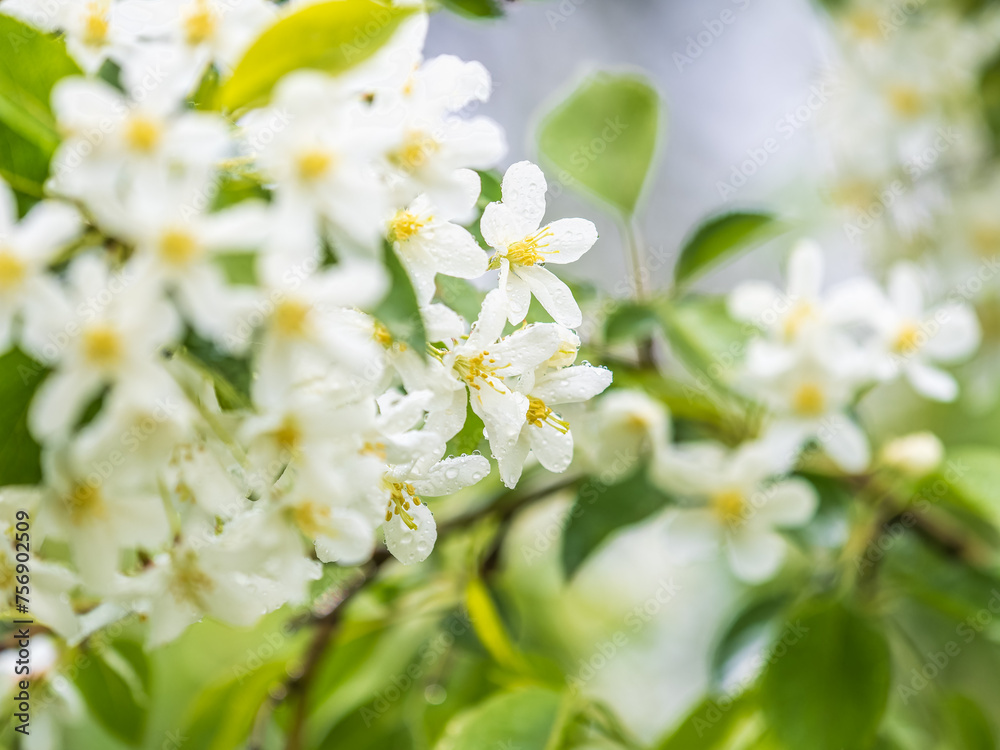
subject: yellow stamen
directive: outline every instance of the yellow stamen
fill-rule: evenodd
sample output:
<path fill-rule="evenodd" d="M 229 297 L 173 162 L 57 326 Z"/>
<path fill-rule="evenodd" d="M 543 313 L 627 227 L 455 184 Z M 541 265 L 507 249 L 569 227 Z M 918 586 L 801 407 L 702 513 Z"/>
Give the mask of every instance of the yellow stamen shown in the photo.
<path fill-rule="evenodd" d="M 206 595 L 214 588 L 214 581 L 199 568 L 196 554 L 189 550 L 184 553 L 179 559 L 175 558 L 169 585 L 170 591 L 177 599 L 194 603 L 200 607 L 203 607 Z"/>
<path fill-rule="evenodd" d="M 799 386 L 795 392 L 792 401 L 793 410 L 803 416 L 818 416 L 824 413 L 826 408 L 826 397 L 824 392 L 820 386 L 815 383 L 808 382 Z"/>
<path fill-rule="evenodd" d="M 98 1 L 87 3 L 84 13 L 83 22 L 82 42 L 87 46 L 98 47 L 106 42 L 110 26 L 108 17 L 110 6 L 108 2 Z"/>
<path fill-rule="evenodd" d="M 496 359 L 491 357 L 487 350 L 473 357 L 457 356 L 453 364 L 454 369 L 470 388 L 477 390 L 481 388 L 480 380 L 484 382 L 498 392 L 504 392 L 491 381 L 495 376 L 496 371 L 504 368 L 497 366 Z"/>
<path fill-rule="evenodd" d="M 297 504 L 294 508 L 292 513 L 294 521 L 301 531 L 307 536 L 314 539 L 320 536 L 328 535 L 331 526 L 330 511 L 329 507 L 308 499 Z"/>
<path fill-rule="evenodd" d="M 513 243 L 507 247 L 506 251 L 503 255 L 499 253 L 492 258 L 490 264 L 490 268 L 499 268 L 501 257 L 506 257 L 510 264 L 516 266 L 532 266 L 545 260 L 544 255 L 540 252 L 541 248 L 548 247 L 549 243 L 542 241 L 553 235 L 551 231 L 544 229 L 534 235 Z"/>
<path fill-rule="evenodd" d="M 378 321 L 374 322 L 373 335 L 373 339 L 381 346 L 388 349 L 393 345 L 393 338 L 391 333 L 385 325 Z"/>
<path fill-rule="evenodd" d="M 111 366 L 120 360 L 123 353 L 123 347 L 119 334 L 111 327 L 104 325 L 100 325 L 87 329 L 83 334 L 83 354 L 91 364 L 101 367 Z"/>
<path fill-rule="evenodd" d="M 896 85 L 889 88 L 887 95 L 891 106 L 895 112 L 901 116 L 908 118 L 912 118 L 921 114 L 924 109 L 924 103 L 922 95 L 915 87 L 903 85 Z"/>
<path fill-rule="evenodd" d="M 742 493 L 736 490 L 725 490 L 714 495 L 710 499 L 710 509 L 719 520 L 728 524 L 733 524 L 742 519 L 746 509 L 746 499 Z"/>
<path fill-rule="evenodd" d="M 301 300 L 287 299 L 278 303 L 273 316 L 274 328 L 282 335 L 288 337 L 304 337 L 308 331 L 311 306 Z"/>
<path fill-rule="evenodd" d="M 93 519 L 102 519 L 107 517 L 107 507 L 98 487 L 87 484 L 76 484 L 69 493 L 62 498 L 72 524 L 77 525 Z"/>
<path fill-rule="evenodd" d="M 402 146 L 390 156 L 390 160 L 398 167 L 406 171 L 414 171 L 425 164 L 429 157 L 440 149 L 440 143 L 430 135 L 419 131 L 408 131 L 405 136 Z"/>
<path fill-rule="evenodd" d="M 913 321 L 906 321 L 900 327 L 892 346 L 893 351 L 897 354 L 904 356 L 912 355 L 920 348 L 923 343 L 923 333 L 919 325 Z"/>
<path fill-rule="evenodd" d="M 299 154 L 296 161 L 299 175 L 302 180 L 309 182 L 315 181 L 327 174 L 336 162 L 336 157 L 331 152 L 319 149 L 310 149 Z"/>
<path fill-rule="evenodd" d="M 193 10 L 186 15 L 183 22 L 186 40 L 189 45 L 195 46 L 208 40 L 213 36 L 217 27 L 217 18 L 215 13 L 205 0 L 196 0 L 193 4 Z"/>
<path fill-rule="evenodd" d="M 421 217 L 408 211 L 403 210 L 398 212 L 390 223 L 390 236 L 393 241 L 400 242 L 405 242 L 415 235 L 432 221 L 433 217 Z"/>
<path fill-rule="evenodd" d="M 154 151 L 160 142 L 162 134 L 162 128 L 160 122 L 145 116 L 136 114 L 131 116 L 128 120 L 125 127 L 125 139 L 132 150 L 142 153 L 150 153 Z"/>
<path fill-rule="evenodd" d="M 398 515 L 405 525 L 412 530 L 417 530 L 416 521 L 409 512 L 411 502 L 418 507 L 421 503 L 420 497 L 416 496 L 414 487 L 408 483 L 385 482 L 391 495 L 386 510 L 386 521 L 390 521 L 393 515 Z"/>
<path fill-rule="evenodd" d="M 178 229 L 169 229 L 163 233 L 160 239 L 159 248 L 161 256 L 169 263 L 178 266 L 182 266 L 188 263 L 198 255 L 199 245 L 195 237 L 188 232 Z"/>
<path fill-rule="evenodd" d="M 785 318 L 782 327 L 785 340 L 790 341 L 795 339 L 801 331 L 804 326 L 818 317 L 816 309 L 809 301 L 800 301 L 795 304 Z"/>
<path fill-rule="evenodd" d="M 9 250 L 0 249 L 0 290 L 8 291 L 19 285 L 24 279 L 26 275 L 27 267 L 25 263 L 17 256 Z"/>
<path fill-rule="evenodd" d="M 529 407 L 526 416 L 526 421 L 531 425 L 540 429 L 546 423 L 562 434 L 568 433 L 569 429 L 569 423 L 558 418 L 550 408 L 541 400 L 531 396 L 528 396 Z"/>
<path fill-rule="evenodd" d="M 302 431 L 293 417 L 289 415 L 285 417 L 281 424 L 273 431 L 272 436 L 276 444 L 283 450 L 293 453 L 297 450 L 301 443 L 302 437 Z"/>

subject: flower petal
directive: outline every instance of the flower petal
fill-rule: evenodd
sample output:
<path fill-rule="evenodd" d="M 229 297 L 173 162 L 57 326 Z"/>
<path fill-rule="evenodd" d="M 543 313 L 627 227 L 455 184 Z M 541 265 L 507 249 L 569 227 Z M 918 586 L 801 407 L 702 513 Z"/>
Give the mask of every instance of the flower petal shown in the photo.
<path fill-rule="evenodd" d="M 785 541 L 779 534 L 772 532 L 762 532 L 748 527 L 742 532 L 731 537 L 727 545 L 727 555 L 734 574 L 741 580 L 748 583 L 761 583 L 770 579 L 778 570 L 786 555 L 787 545 Z"/>
<path fill-rule="evenodd" d="M 545 197 L 547 186 L 543 172 L 538 166 L 528 161 L 521 161 L 509 167 L 502 180 L 502 203 L 522 219 L 526 228 L 525 235 L 532 233 L 539 227 L 545 211 Z"/>
<path fill-rule="evenodd" d="M 598 238 L 598 233 L 595 225 L 588 220 L 576 218 L 558 220 L 550 224 L 541 231 L 545 242 L 540 245 L 542 254 L 546 263 L 563 264 L 576 261 L 594 245 Z"/>
<path fill-rule="evenodd" d="M 576 403 L 589 400 L 605 390 L 612 383 L 613 373 L 605 368 L 586 365 L 577 365 L 565 368 L 545 377 L 536 384 L 532 391 L 532 395 L 549 405 Z"/>
<path fill-rule="evenodd" d="M 437 497 L 453 493 L 477 483 L 490 473 L 490 461 L 481 455 L 469 455 L 449 458 L 439 462 L 430 468 L 421 479 L 414 479 L 410 482 L 419 496 Z"/>
<path fill-rule="evenodd" d="M 942 370 L 917 362 L 912 362 L 905 367 L 906 377 L 914 389 L 922 395 L 935 401 L 946 402 L 954 401 L 958 394 L 959 390 L 958 384 L 952 375 Z"/>
<path fill-rule="evenodd" d="M 415 521 L 417 529 L 410 529 L 399 516 L 394 514 L 391 519 L 383 524 L 383 528 L 386 544 L 389 550 L 402 564 L 407 565 L 424 561 L 432 551 L 437 538 L 437 530 L 433 515 L 424 502 L 419 505 L 411 505 L 409 512 Z"/>
<path fill-rule="evenodd" d="M 569 287 L 551 272 L 540 266 L 518 267 L 514 272 L 522 278 L 543 307 L 558 324 L 571 328 L 579 326 L 582 322 L 582 313 Z"/>

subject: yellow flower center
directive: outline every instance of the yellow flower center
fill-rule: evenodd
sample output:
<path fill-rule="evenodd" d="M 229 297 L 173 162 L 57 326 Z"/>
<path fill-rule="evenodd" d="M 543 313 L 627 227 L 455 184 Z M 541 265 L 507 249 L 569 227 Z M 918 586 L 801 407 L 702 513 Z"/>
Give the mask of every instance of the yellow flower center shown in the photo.
<path fill-rule="evenodd" d="M 385 521 L 391 521 L 393 515 L 398 515 L 403 522 L 412 530 L 417 529 L 416 521 L 409 512 L 411 504 L 418 506 L 422 503 L 420 498 L 416 496 L 415 490 L 411 484 L 405 483 L 386 482 L 390 495 L 386 510 Z"/>
<path fill-rule="evenodd" d="M 303 337 L 308 333 L 311 307 L 308 303 L 299 300 L 289 299 L 277 303 L 273 318 L 275 329 L 282 335 L 288 337 Z"/>
<path fill-rule="evenodd" d="M 981 224 L 974 227 L 971 233 L 971 242 L 977 253 L 985 257 L 992 257 L 1000 248 L 1000 225 L 994 224 Z"/>
<path fill-rule="evenodd" d="M 19 257 L 9 250 L 0 249 L 0 290 L 8 291 L 18 286 L 25 278 L 27 269 L 26 265 Z"/>
<path fill-rule="evenodd" d="M 823 414 L 826 408 L 826 397 L 822 388 L 816 383 L 807 382 L 800 385 L 793 394 L 792 407 L 799 415 L 814 417 Z"/>
<path fill-rule="evenodd" d="M 920 348 L 923 342 L 924 335 L 919 325 L 914 321 L 906 321 L 901 325 L 893 343 L 892 348 L 895 353 L 904 356 L 912 355 Z"/>
<path fill-rule="evenodd" d="M 82 41 L 88 46 L 99 47 L 106 42 L 110 26 L 108 17 L 110 6 L 108 2 L 98 1 L 87 3 L 85 9 L 83 19 Z"/>
<path fill-rule="evenodd" d="M 546 423 L 562 434 L 568 433 L 570 427 L 568 422 L 558 418 L 550 408 L 541 400 L 528 395 L 529 406 L 526 416 L 527 423 L 535 427 L 540 428 Z"/>
<path fill-rule="evenodd" d="M 327 174 L 335 163 L 335 155 L 328 151 L 320 149 L 311 149 L 298 154 L 296 164 L 300 178 L 304 181 L 309 182 L 315 181 Z"/>
<path fill-rule="evenodd" d="M 796 302 L 784 320 L 782 327 L 785 340 L 788 341 L 794 340 L 805 326 L 810 322 L 815 320 L 818 316 L 816 308 L 808 301 Z"/>
<path fill-rule="evenodd" d="M 859 10 L 852 13 L 848 14 L 847 21 L 848 26 L 854 33 L 857 36 L 864 39 L 870 39 L 879 38 L 882 34 L 879 17 L 874 11 L 868 10 Z"/>
<path fill-rule="evenodd" d="M 306 499 L 295 505 L 292 513 L 294 521 L 300 530 L 307 536 L 314 539 L 328 534 L 331 527 L 330 508 L 311 499 Z"/>
<path fill-rule="evenodd" d="M 63 501 L 67 510 L 72 524 L 78 525 L 92 519 L 99 519 L 107 517 L 107 507 L 98 487 L 87 484 L 76 484 L 68 494 L 63 497 Z"/>
<path fill-rule="evenodd" d="M 495 358 L 491 357 L 487 350 L 473 357 L 457 356 L 453 364 L 454 369 L 470 388 L 477 390 L 481 388 L 481 380 L 498 392 L 503 392 L 490 379 L 496 376 L 496 371 L 503 368 L 497 366 Z"/>
<path fill-rule="evenodd" d="M 198 565 L 197 556 L 193 551 L 186 551 L 181 558 L 174 560 L 169 586 L 171 593 L 179 600 L 191 602 L 203 608 L 206 595 L 210 593 L 214 587 L 214 583 L 210 577 L 202 571 Z"/>
<path fill-rule="evenodd" d="M 415 235 L 432 221 L 433 217 L 421 217 L 408 211 L 403 210 L 398 212 L 393 219 L 390 226 L 390 234 L 393 241 L 400 242 L 405 242 Z"/>
<path fill-rule="evenodd" d="M 901 116 L 911 118 L 921 114 L 924 109 L 924 103 L 923 98 L 919 91 L 914 87 L 905 85 L 896 85 L 889 88 L 887 93 L 890 105 L 895 112 Z"/>
<path fill-rule="evenodd" d="M 205 0 L 196 0 L 193 4 L 193 8 L 185 17 L 183 23 L 186 40 L 189 45 L 195 46 L 208 40 L 213 36 L 217 27 L 217 18 L 215 13 Z"/>
<path fill-rule="evenodd" d="M 86 330 L 83 334 L 83 352 L 86 359 L 93 365 L 100 367 L 105 367 L 113 365 L 119 361 L 123 353 L 123 347 L 119 333 L 107 325 L 99 325 Z"/>
<path fill-rule="evenodd" d="M 301 443 L 302 433 L 300 428 L 294 418 L 289 415 L 284 418 L 282 422 L 272 434 L 275 443 L 283 450 L 294 453 Z"/>
<path fill-rule="evenodd" d="M 133 115 L 128 120 L 125 127 L 125 139 L 130 148 L 134 151 L 147 154 L 153 152 L 159 144 L 162 134 L 161 124 L 157 120 L 141 115 Z"/>
<path fill-rule="evenodd" d="M 159 248 L 161 256 L 169 263 L 178 266 L 182 266 L 188 263 L 198 255 L 199 245 L 195 237 L 185 230 L 171 229 L 164 232 L 160 239 Z"/>
<path fill-rule="evenodd" d="M 543 229 L 537 233 L 522 240 L 510 244 L 502 256 L 499 252 L 491 259 L 490 268 L 499 268 L 501 257 L 506 257 L 510 264 L 516 266 L 531 266 L 544 261 L 544 257 L 540 250 L 549 244 L 542 241 L 552 236 L 551 230 Z"/>
<path fill-rule="evenodd" d="M 381 347 L 388 349 L 393 345 L 393 338 L 391 333 L 387 327 L 382 323 L 378 321 L 375 321 L 373 331 L 373 338 Z"/>
<path fill-rule="evenodd" d="M 721 521 L 728 524 L 733 524 L 742 519 L 746 509 L 746 499 L 742 493 L 736 490 L 725 490 L 714 495 L 710 499 L 710 508 L 714 515 Z"/>
<path fill-rule="evenodd" d="M 395 165 L 405 171 L 413 171 L 425 164 L 429 157 L 436 153 L 440 148 L 440 143 L 430 135 L 419 131 L 408 131 L 401 146 L 390 158 Z"/>

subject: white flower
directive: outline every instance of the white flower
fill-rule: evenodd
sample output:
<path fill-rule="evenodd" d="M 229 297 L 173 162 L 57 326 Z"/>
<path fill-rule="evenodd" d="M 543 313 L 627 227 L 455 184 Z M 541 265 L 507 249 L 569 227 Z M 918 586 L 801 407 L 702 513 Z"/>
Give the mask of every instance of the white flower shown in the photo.
<path fill-rule="evenodd" d="M 479 318 L 467 338 L 439 355 L 450 374 L 449 382 L 437 384 L 437 390 L 447 389 L 455 392 L 455 382 L 467 385 L 471 408 L 483 421 L 492 450 L 498 456 L 506 452 L 519 436 L 530 405 L 526 396 L 511 389 L 504 379 L 531 373 L 559 349 L 560 337 L 553 324 L 533 324 L 518 330 L 504 338 L 500 339 L 506 320 L 506 311 L 501 291 L 493 290 L 487 295 Z"/>
<path fill-rule="evenodd" d="M 148 96 L 139 101 L 130 101 L 121 92 L 102 81 L 73 77 L 60 80 L 52 91 L 52 105 L 65 138 L 53 157 L 51 182 L 54 191 L 84 201 L 100 220 L 107 215 L 106 202 L 121 200 L 153 175 L 169 170 L 175 174 L 201 176 L 225 156 L 229 146 L 226 121 L 217 115 L 181 110 L 177 102 L 162 96 Z"/>
<path fill-rule="evenodd" d="M 168 539 L 169 526 L 162 499 L 156 490 L 154 477 L 137 467 L 119 465 L 111 454 L 82 452 L 79 448 L 54 451 L 44 455 L 45 483 L 38 515 L 37 531 L 40 538 L 51 537 L 66 542 L 81 579 L 88 587 L 99 593 L 113 590 L 116 579 L 121 551 L 129 549 L 154 550 Z"/>
<path fill-rule="evenodd" d="M 82 229 L 80 216 L 71 206 L 53 201 L 40 201 L 19 223 L 14 195 L 5 182 L 0 179 L 0 352 L 6 351 L 13 343 L 15 322 L 21 315 L 23 327 L 33 330 L 36 317 L 33 312 L 53 293 L 44 291 L 39 287 L 52 285 L 52 280 L 44 271 L 60 252 Z M 26 335 L 37 339 L 39 332 L 31 330 Z"/>
<path fill-rule="evenodd" d="M 35 435 L 45 438 L 64 432 L 73 426 L 87 404 L 104 387 L 124 381 L 134 393 L 158 394 L 163 391 L 162 380 L 166 377 L 156 361 L 162 347 L 176 340 L 180 332 L 180 323 L 174 310 L 156 291 L 129 278 L 127 268 L 115 274 L 99 257 L 87 254 L 74 259 L 67 272 L 68 283 L 61 295 L 50 299 L 46 323 L 47 342 L 33 342 L 32 354 L 46 362 L 56 363 L 56 369 L 43 383 L 34 397 L 29 414 L 29 425 Z"/>
<path fill-rule="evenodd" d="M 919 271 L 914 265 L 904 262 L 893 267 L 889 278 L 887 303 L 876 308 L 873 322 L 882 348 L 882 373 L 887 376 L 902 372 L 915 390 L 927 397 L 941 401 L 953 401 L 958 393 L 958 384 L 950 374 L 934 366 L 936 362 L 953 363 L 965 359 L 977 349 L 981 340 L 981 330 L 973 309 L 963 302 L 953 301 L 927 309 L 924 298 L 924 288 Z"/>
<path fill-rule="evenodd" d="M 500 269 L 500 288 L 503 293 L 510 322 L 515 325 L 525 319 L 532 294 L 557 323 L 569 327 L 579 326 L 582 321 L 582 314 L 569 288 L 543 265 L 547 263 L 561 264 L 575 261 L 594 245 L 598 237 L 596 228 L 591 222 L 581 219 L 561 219 L 539 229 L 545 209 L 546 181 L 540 169 L 529 162 L 519 162 L 508 169 L 502 183 L 503 201 L 486 206 L 481 223 L 483 238 L 497 251 L 490 265 Z"/>
<path fill-rule="evenodd" d="M 294 255 L 273 250 L 258 260 L 258 274 L 269 296 L 263 310 L 267 315 L 261 348 L 256 360 L 259 370 L 257 385 L 260 393 L 277 392 L 300 380 L 302 368 L 316 361 L 332 363 L 373 381 L 377 380 L 381 371 L 378 346 L 366 331 L 358 326 L 350 307 L 371 307 L 385 293 L 387 277 L 382 266 L 366 261 L 350 261 L 317 272 L 314 258 L 297 260 Z M 250 341 L 244 340 L 239 343 L 245 346 Z"/>
<path fill-rule="evenodd" d="M 660 484 L 698 507 L 677 511 L 670 523 L 668 543 L 673 554 L 685 562 L 696 558 L 714 546 L 723 545 L 732 570 L 738 578 L 749 583 L 760 583 L 774 576 L 785 557 L 787 544 L 776 529 L 802 526 L 812 518 L 818 505 L 818 496 L 810 483 L 798 478 L 770 480 L 779 461 L 765 444 L 746 444 L 732 453 L 716 443 L 690 443 L 661 454 L 655 465 Z"/>
<path fill-rule="evenodd" d="M 473 236 L 463 227 L 449 221 L 452 217 L 443 215 L 433 205 L 427 195 L 420 195 L 407 207 L 397 212 L 390 221 L 388 235 L 401 262 L 406 269 L 421 306 L 429 304 L 435 292 L 435 277 L 437 273 L 462 278 L 477 278 L 487 271 L 487 257 Z M 474 204 L 479 192 L 478 176 L 471 172 L 476 181 L 469 193 L 469 205 Z"/>
<path fill-rule="evenodd" d="M 490 466 L 488 460 L 478 454 L 445 459 L 421 474 L 387 471 L 381 494 L 386 501 L 385 520 L 383 529 L 388 550 L 401 562 L 407 564 L 424 561 L 432 550 L 437 536 L 436 524 L 423 498 L 450 494 L 476 483 L 489 474 Z"/>
<path fill-rule="evenodd" d="M 329 77 L 314 71 L 300 71 L 284 77 L 275 89 L 270 107 L 252 113 L 241 121 L 248 144 L 262 170 L 274 181 L 279 210 L 291 222 L 303 223 L 317 235 L 323 234 L 325 221 L 341 237 L 370 250 L 380 246 L 384 217 L 390 213 L 388 192 L 377 169 L 389 145 L 389 134 L 377 126 L 363 103 Z"/>
<path fill-rule="evenodd" d="M 202 336 L 225 348 L 232 342 L 241 318 L 249 312 L 257 292 L 245 286 L 234 286 L 227 283 L 222 270 L 215 260 L 227 253 L 258 248 L 268 226 L 269 215 L 266 204 L 256 201 L 245 201 L 217 212 L 207 213 L 195 207 L 195 197 L 208 194 L 204 184 L 194 193 L 170 180 L 147 179 L 145 187 L 129 196 L 114 224 L 120 236 L 134 244 L 137 254 L 132 269 L 142 280 L 172 293 L 181 311 Z"/>
<path fill-rule="evenodd" d="M 470 169 L 486 169 L 495 165 L 507 150 L 502 128 L 486 116 L 465 120 L 454 113 L 487 100 L 491 91 L 490 75 L 480 63 L 464 62 L 453 56 L 444 55 L 426 62 L 407 76 L 398 89 L 379 90 L 376 95 L 376 113 L 378 120 L 394 133 L 394 142 L 388 153 L 389 161 L 401 183 L 401 198 L 404 203 L 419 193 L 427 193 L 435 204 L 457 218 L 469 218 L 465 195 Z"/>
<path fill-rule="evenodd" d="M 595 400 L 592 410 L 584 413 L 573 427 L 579 448 L 593 472 L 598 473 L 610 467 L 619 467 L 623 472 L 650 455 L 656 455 L 667 448 L 672 434 L 670 415 L 664 405 L 643 391 L 635 389 L 614 389 Z"/>
<path fill-rule="evenodd" d="M 281 501 L 281 506 L 289 511 L 292 521 L 305 536 L 314 542 L 318 558 L 324 562 L 336 562 L 342 565 L 355 565 L 365 562 L 370 558 L 375 546 L 375 530 L 377 523 L 374 512 L 365 513 L 366 508 L 352 507 L 352 498 L 345 494 L 343 484 L 329 481 L 321 472 L 310 470 L 296 474 L 293 489 Z"/>
<path fill-rule="evenodd" d="M 881 297 L 878 286 L 864 277 L 841 283 L 824 296 L 822 285 L 824 266 L 822 248 L 812 240 L 802 240 L 794 248 L 788 262 L 786 291 L 782 292 L 767 281 L 750 281 L 742 283 L 733 290 L 727 300 L 728 311 L 735 319 L 752 324 L 766 332 L 774 342 L 784 345 L 799 342 L 812 342 L 821 337 L 830 337 L 835 327 L 864 322 L 871 309 Z"/>
<path fill-rule="evenodd" d="M 573 456 L 573 436 L 570 430 L 570 422 L 561 417 L 559 406 L 587 401 L 604 391 L 612 381 L 611 370 L 585 365 L 579 365 L 556 369 L 548 369 L 533 379 L 529 387 L 521 386 L 528 398 L 528 408 L 523 426 L 517 440 L 507 452 L 498 455 L 501 477 L 506 487 L 513 488 L 520 477 L 524 463 L 530 450 L 547 471 L 561 474 L 569 467 Z"/>
<path fill-rule="evenodd" d="M 254 512 L 228 524 L 219 535 L 200 534 L 184 538 L 181 544 L 156 557 L 152 567 L 129 581 L 127 588 L 140 600 L 147 598 L 150 623 L 149 646 L 157 646 L 170 641 L 206 614 L 234 625 L 247 626 L 288 601 L 300 601 L 305 597 L 307 581 L 320 577 L 319 565 L 303 556 L 300 543 L 291 531 L 265 513 Z"/>

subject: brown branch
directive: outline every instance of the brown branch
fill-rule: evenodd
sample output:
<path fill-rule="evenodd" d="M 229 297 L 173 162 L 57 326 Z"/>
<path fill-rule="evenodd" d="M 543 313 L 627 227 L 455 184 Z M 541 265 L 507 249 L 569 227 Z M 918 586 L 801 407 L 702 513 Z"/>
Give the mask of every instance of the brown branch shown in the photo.
<path fill-rule="evenodd" d="M 309 691 L 321 661 L 336 633 L 346 606 L 369 582 L 376 578 L 382 567 L 393 558 L 385 548 L 377 550 L 370 561 L 361 568 L 361 575 L 349 581 L 337 600 L 323 613 L 312 613 L 304 619 L 301 624 L 309 623 L 317 628 L 304 656 L 302 671 L 287 682 L 285 699 L 294 696 L 296 702 L 285 750 L 302 750 L 309 705 Z M 493 501 L 444 522 L 438 526 L 439 537 L 463 530 L 494 514 L 503 528 L 507 526 L 514 515 L 523 508 L 549 496 L 553 493 L 571 486 L 577 481 L 577 477 L 571 477 L 515 498 L 505 504 L 502 500 L 511 494 L 506 493 Z"/>

